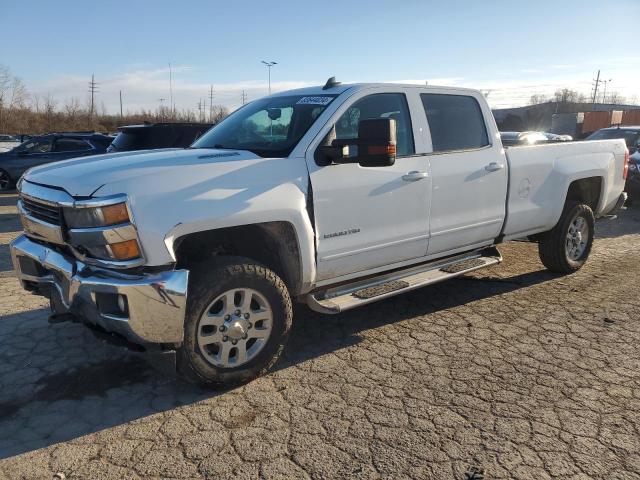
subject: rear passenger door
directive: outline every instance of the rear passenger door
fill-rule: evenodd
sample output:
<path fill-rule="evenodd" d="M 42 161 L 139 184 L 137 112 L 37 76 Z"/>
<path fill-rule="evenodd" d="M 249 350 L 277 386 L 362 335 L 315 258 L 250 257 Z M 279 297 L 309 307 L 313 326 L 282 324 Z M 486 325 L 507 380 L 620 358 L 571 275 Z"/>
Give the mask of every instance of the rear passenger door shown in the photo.
<path fill-rule="evenodd" d="M 500 142 L 488 134 L 496 128 L 487 128 L 485 118 L 493 118 L 485 101 L 480 102 L 473 94 L 465 95 L 432 92 L 420 94 L 429 129 L 431 145 L 430 159 L 432 182 L 432 197 L 431 202 L 429 255 L 490 244 L 500 233 L 505 216 L 508 179 L 506 159 Z"/>
<path fill-rule="evenodd" d="M 51 161 L 55 161 L 72 158 L 88 155 L 93 152 L 94 148 L 86 141 L 81 139 L 67 138 L 60 138 L 56 140 L 54 148 L 54 154 Z"/>

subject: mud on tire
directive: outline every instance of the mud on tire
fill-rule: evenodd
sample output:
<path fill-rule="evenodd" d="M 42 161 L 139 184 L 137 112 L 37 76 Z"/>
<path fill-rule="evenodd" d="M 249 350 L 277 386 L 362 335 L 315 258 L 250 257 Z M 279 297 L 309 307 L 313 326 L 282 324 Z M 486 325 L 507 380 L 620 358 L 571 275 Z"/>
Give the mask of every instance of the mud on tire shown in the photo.
<path fill-rule="evenodd" d="M 292 303 L 286 286 L 280 277 L 269 269 L 249 259 L 241 257 L 218 257 L 191 271 L 183 345 L 177 349 L 177 367 L 180 374 L 191 382 L 210 387 L 226 387 L 244 383 L 266 372 L 276 363 L 282 352 L 292 325 Z M 230 311 L 237 307 L 239 311 L 244 304 L 241 298 L 227 296 L 227 292 L 252 292 L 254 311 L 260 311 L 259 304 L 265 304 L 271 309 L 270 332 L 266 340 L 257 352 L 250 359 L 248 354 L 250 347 L 246 346 L 245 355 L 249 360 L 236 366 L 216 360 L 222 347 L 234 349 L 236 345 L 233 341 L 242 342 L 242 335 L 261 335 L 257 326 L 250 323 L 252 310 L 245 310 L 236 316 Z M 201 347 L 203 331 L 208 328 L 220 340 L 213 347 L 219 351 L 212 353 L 208 344 Z M 213 314 L 218 326 L 205 325 Z M 224 318 L 231 316 L 230 320 L 220 323 L 219 315 Z M 212 305 L 222 295 L 223 299 Z M 250 339 L 243 345 L 249 345 Z M 231 301 L 235 305 L 230 308 Z M 221 331 L 222 325 L 227 326 Z M 223 303 L 228 298 L 228 304 Z"/>

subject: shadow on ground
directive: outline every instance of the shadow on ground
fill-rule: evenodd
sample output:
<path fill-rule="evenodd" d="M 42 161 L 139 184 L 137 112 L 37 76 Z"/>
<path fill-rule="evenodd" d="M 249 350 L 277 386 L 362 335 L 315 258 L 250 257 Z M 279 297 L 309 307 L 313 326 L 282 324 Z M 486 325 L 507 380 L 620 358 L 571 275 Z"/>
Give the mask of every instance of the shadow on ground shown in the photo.
<path fill-rule="evenodd" d="M 5 316 L 0 322 L 0 433 L 0 459 L 65 441 L 184 405 L 191 404 L 224 393 L 199 388 L 157 371 L 146 360 L 148 355 L 131 353 L 96 340 L 84 326 L 70 323 L 48 326 L 46 310 Z M 488 277 L 481 278 L 464 277 L 416 291 L 336 316 L 323 316 L 302 307 L 296 313 L 296 320 L 287 349 L 275 370 L 281 370 L 306 361 L 359 343 L 363 331 L 472 302 L 491 296 L 503 294 L 550 280 L 555 277 L 545 271 L 536 271 L 506 278 Z"/>
<path fill-rule="evenodd" d="M 613 238 L 625 235 L 639 234 L 640 230 L 640 201 L 636 201 L 631 205 L 620 211 L 615 219 L 610 219 L 604 218 L 597 221 L 596 228 L 596 238 Z"/>

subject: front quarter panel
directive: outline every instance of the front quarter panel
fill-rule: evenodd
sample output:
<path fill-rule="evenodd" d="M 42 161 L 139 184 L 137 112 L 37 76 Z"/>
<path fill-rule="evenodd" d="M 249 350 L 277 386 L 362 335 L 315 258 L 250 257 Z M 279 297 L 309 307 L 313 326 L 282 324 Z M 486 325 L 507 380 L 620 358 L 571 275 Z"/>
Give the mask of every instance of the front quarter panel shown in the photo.
<path fill-rule="evenodd" d="M 167 172 L 157 171 L 148 177 L 106 185 L 96 194 L 100 196 L 124 192 L 128 194 L 132 212 L 147 265 L 152 266 L 163 265 L 175 262 L 175 241 L 181 237 L 193 233 L 228 227 L 276 221 L 292 223 L 298 237 L 302 266 L 302 279 L 304 283 L 310 282 L 315 273 L 314 238 L 306 207 L 308 175 L 303 158 L 279 158 L 271 159 L 253 158 L 251 159 L 188 165 L 180 169 Z"/>

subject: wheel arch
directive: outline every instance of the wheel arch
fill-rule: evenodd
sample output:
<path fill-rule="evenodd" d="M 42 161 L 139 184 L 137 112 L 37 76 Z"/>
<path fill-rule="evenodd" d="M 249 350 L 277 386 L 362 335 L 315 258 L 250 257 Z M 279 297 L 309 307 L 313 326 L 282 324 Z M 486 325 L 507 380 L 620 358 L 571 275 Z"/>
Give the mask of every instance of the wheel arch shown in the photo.
<path fill-rule="evenodd" d="M 603 195 L 605 181 L 602 176 L 591 176 L 573 180 L 568 186 L 566 195 L 564 205 L 571 201 L 578 201 L 586 204 L 591 208 L 594 213 L 598 211 Z"/>
<path fill-rule="evenodd" d="M 216 255 L 232 255 L 250 258 L 271 269 L 282 278 L 292 295 L 301 294 L 304 287 L 304 264 L 298 236 L 293 224 L 286 221 L 271 221 L 267 222 L 232 226 L 189 233 L 177 238 L 173 243 L 174 253 L 178 268 L 189 268 Z"/>

